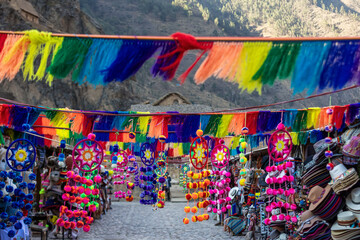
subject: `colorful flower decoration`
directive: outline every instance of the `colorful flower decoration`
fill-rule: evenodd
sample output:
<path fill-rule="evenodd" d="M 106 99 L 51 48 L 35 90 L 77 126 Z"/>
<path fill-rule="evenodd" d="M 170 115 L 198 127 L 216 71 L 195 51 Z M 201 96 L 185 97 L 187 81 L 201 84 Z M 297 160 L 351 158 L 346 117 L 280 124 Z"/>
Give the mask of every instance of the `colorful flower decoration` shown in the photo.
<path fill-rule="evenodd" d="M 166 174 L 168 167 L 167 157 L 165 152 L 161 152 L 160 151 L 159 156 L 156 160 L 155 164 L 157 165 L 157 170 L 156 168 L 155 173 L 159 176 L 157 177 L 162 177 Z"/>
<path fill-rule="evenodd" d="M 219 144 L 218 146 L 217 144 L 211 152 L 211 159 L 213 166 L 218 168 L 220 169 L 225 167 L 228 165 L 230 158 L 230 152 L 228 148 L 224 145 L 223 144 Z"/>
<path fill-rule="evenodd" d="M 96 141 L 95 140 L 95 135 L 91 133 L 90 132 L 87 139 L 82 140 L 76 144 L 73 150 L 72 155 L 72 156 L 74 160 L 73 162 L 76 167 L 80 170 L 86 172 L 91 172 L 96 169 L 99 168 L 103 160 L 104 154 L 102 146 Z"/>
<path fill-rule="evenodd" d="M 12 170 L 17 171 L 26 171 L 32 167 L 35 161 L 36 157 L 36 150 L 34 145 L 29 141 L 25 139 L 20 139 L 13 141 L 8 148 L 6 152 L 6 160 L 8 165 Z"/>
<path fill-rule="evenodd" d="M 190 151 L 190 161 L 194 168 L 199 170 L 203 169 L 206 165 L 208 160 L 208 145 L 206 140 L 202 137 L 202 132 L 197 131 L 197 134 L 201 133 L 201 135 L 197 135 L 199 136 L 195 138 L 191 144 Z"/>
<path fill-rule="evenodd" d="M 285 129 L 285 128 L 284 124 L 280 123 L 277 127 L 277 129 L 270 137 L 268 144 L 268 153 L 271 159 L 277 162 L 285 160 L 290 155 L 292 147 L 292 139 L 289 133 Z"/>
<path fill-rule="evenodd" d="M 127 153 L 123 150 L 120 149 L 119 151 L 115 152 L 113 152 L 111 156 L 112 162 L 112 164 L 117 164 L 118 167 L 123 167 L 127 166 L 128 162 L 128 157 Z"/>
<path fill-rule="evenodd" d="M 155 161 L 154 152 L 152 146 L 148 143 L 144 143 L 141 145 L 140 152 L 140 157 L 142 162 L 147 166 L 151 166 L 153 165 Z"/>

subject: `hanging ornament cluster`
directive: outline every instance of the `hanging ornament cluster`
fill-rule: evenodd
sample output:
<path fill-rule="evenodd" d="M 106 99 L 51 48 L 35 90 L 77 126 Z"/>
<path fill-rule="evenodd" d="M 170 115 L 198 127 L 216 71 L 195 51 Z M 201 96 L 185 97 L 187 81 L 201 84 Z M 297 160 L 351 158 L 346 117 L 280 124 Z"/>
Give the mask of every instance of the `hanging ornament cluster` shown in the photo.
<path fill-rule="evenodd" d="M 210 212 L 217 213 L 218 215 L 226 213 L 231 207 L 230 203 L 231 199 L 228 194 L 231 189 L 229 186 L 231 174 L 231 173 L 224 170 L 228 166 L 230 158 L 230 152 L 228 148 L 224 144 L 224 140 L 220 140 L 216 146 L 212 149 L 211 154 L 211 158 L 213 169 L 211 172 L 213 181 L 209 184 L 215 188 L 210 190 L 209 191 L 210 195 L 213 195 L 213 200 L 210 200 L 211 206 L 208 207 L 207 211 Z"/>
<path fill-rule="evenodd" d="M 187 175 L 187 173 L 190 169 L 189 165 L 185 163 L 185 164 L 182 165 L 180 170 L 179 179 L 179 184 L 183 189 L 184 194 L 186 191 L 187 193 L 187 183 L 190 182 L 190 178 Z"/>
<path fill-rule="evenodd" d="M 297 216 L 289 214 L 291 211 L 295 211 L 297 208 L 296 204 L 293 202 L 295 191 L 293 187 L 294 177 L 289 169 L 293 167 L 293 163 L 288 160 L 292 147 L 292 140 L 290 134 L 285 130 L 285 126 L 281 123 L 277 127 L 277 129 L 270 137 L 268 144 L 269 164 L 266 168 L 268 175 L 265 180 L 269 186 L 266 191 L 269 198 L 269 203 L 266 207 L 267 217 L 263 222 L 267 225 L 274 223 L 289 222 L 297 223 Z M 281 195 L 285 196 L 286 200 L 284 204 L 280 199 Z"/>
<path fill-rule="evenodd" d="M 120 147 L 116 143 L 113 147 L 113 152 L 111 156 L 112 162 L 112 166 L 115 173 L 113 176 L 114 181 L 113 184 L 117 186 L 123 186 L 117 191 L 115 191 L 114 194 L 115 198 L 132 200 L 133 199 L 131 190 L 134 188 L 134 184 L 129 181 L 130 175 L 127 171 L 128 169 L 128 157 L 125 151 L 118 148 Z M 127 187 L 130 190 L 126 190 Z"/>
<path fill-rule="evenodd" d="M 155 162 L 156 169 L 154 169 L 154 171 L 157 176 L 157 183 L 155 189 L 156 194 L 157 192 L 157 202 L 154 207 L 154 211 L 158 208 L 164 208 L 165 204 L 165 190 L 164 188 L 167 176 L 168 164 L 168 160 L 165 149 L 164 150 L 165 146 L 166 137 L 162 134 L 159 138 L 160 146 L 160 150 L 158 154 L 158 157 Z"/>
<path fill-rule="evenodd" d="M 91 179 L 92 174 L 95 170 L 99 172 L 103 158 L 103 150 L 100 144 L 95 139 L 95 134 L 90 133 L 87 139 L 85 139 L 76 144 L 72 152 L 73 162 L 72 170 L 67 172 L 68 181 L 64 188 L 65 193 L 61 196 L 64 201 L 64 205 L 60 207 L 60 215 L 56 223 L 57 226 L 67 229 L 81 228 L 86 232 L 90 231 L 90 224 L 95 220 L 90 216 L 97 210 L 97 204 L 93 201 L 95 197 L 99 195 L 99 191 L 98 187 L 93 186 L 95 181 L 96 184 L 100 184 L 102 180 L 101 175 L 96 175 Z M 74 166 L 77 170 L 82 171 L 82 175 L 75 172 Z"/>
<path fill-rule="evenodd" d="M 325 151 L 325 157 L 328 158 L 328 163 L 326 167 L 328 171 L 329 171 L 333 170 L 334 166 L 334 165 L 331 161 L 332 156 L 333 158 L 333 153 L 330 149 L 330 146 L 332 142 L 332 137 L 331 139 L 330 134 L 333 130 L 333 126 L 332 126 L 330 118 L 333 113 L 333 109 L 329 108 L 326 110 L 326 114 L 328 115 L 329 120 L 329 124 L 325 127 L 325 131 L 326 131 L 328 135 L 325 139 L 325 143 L 328 144 L 328 149 L 329 150 Z"/>
<path fill-rule="evenodd" d="M 30 217 L 28 217 L 29 212 L 32 210 L 33 196 L 32 192 L 35 190 L 35 184 L 36 176 L 33 172 L 29 175 L 30 183 L 24 182 L 23 176 L 19 175 L 19 170 L 15 170 L 15 172 L 11 171 L 10 172 L 2 171 L 0 173 L 0 179 L 3 179 L 0 182 L 0 200 L 6 204 L 6 209 L 13 209 L 10 211 L 5 211 L 0 213 L 0 229 L 5 229 L 5 228 L 13 226 L 13 229 L 9 230 L 7 234 L 9 238 L 13 238 L 17 233 L 17 231 L 23 228 L 23 224 L 30 225 L 32 221 Z M 25 194 L 26 190 L 28 190 L 29 194 Z M 10 213 L 15 213 L 11 216 Z M 23 219 L 23 221 L 19 220 Z"/>
<path fill-rule="evenodd" d="M 242 130 L 242 136 L 239 140 L 239 145 L 238 149 L 239 155 L 239 160 L 241 165 L 241 169 L 239 173 L 240 175 L 239 185 L 243 188 L 246 184 L 246 179 L 247 171 L 246 167 L 245 167 L 248 161 L 248 160 L 245 155 L 246 151 L 246 149 L 248 145 L 245 139 L 245 136 L 248 132 L 249 131 L 247 127 L 244 127 Z"/>
<path fill-rule="evenodd" d="M 187 185 L 188 192 L 185 196 L 187 202 L 187 206 L 183 209 L 186 215 L 182 222 L 187 225 L 190 221 L 188 217 L 188 213 L 192 212 L 194 214 L 191 218 L 192 223 L 193 222 L 208 220 L 209 216 L 206 210 L 210 203 L 207 199 L 210 195 L 208 188 L 212 182 L 207 178 L 211 175 L 209 170 L 203 170 L 207 164 L 209 155 L 208 150 L 208 145 L 206 140 L 202 136 L 203 132 L 199 129 L 196 133 L 197 133 L 197 137 L 192 141 L 190 149 L 190 162 L 195 169 L 192 172 L 191 169 L 187 172 L 187 176 L 193 181 L 188 182 Z M 190 202 L 192 199 L 194 203 L 193 207 L 190 207 Z"/>
<path fill-rule="evenodd" d="M 155 187 L 157 183 L 157 174 L 153 171 L 158 168 L 157 167 L 154 163 L 155 159 L 154 156 L 154 152 L 152 146 L 148 143 L 143 143 L 140 149 L 140 157 L 144 167 L 140 167 L 140 172 L 142 173 L 139 178 L 140 178 L 141 182 L 139 186 L 143 191 L 140 195 L 140 203 L 146 205 L 153 205 L 157 203 L 157 194 L 155 191 Z"/>

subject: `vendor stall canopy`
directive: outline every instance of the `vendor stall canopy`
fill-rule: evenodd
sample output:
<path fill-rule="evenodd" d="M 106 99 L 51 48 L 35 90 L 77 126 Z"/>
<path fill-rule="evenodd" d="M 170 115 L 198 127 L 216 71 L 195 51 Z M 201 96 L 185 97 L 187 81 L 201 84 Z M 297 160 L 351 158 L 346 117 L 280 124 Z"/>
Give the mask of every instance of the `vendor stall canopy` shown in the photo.
<path fill-rule="evenodd" d="M 273 85 L 276 80 L 290 79 L 294 95 L 305 90 L 308 94 L 326 89 L 340 89 L 348 85 L 358 85 L 360 77 L 360 38 L 239 38 L 195 37 L 182 33 L 175 33 L 169 37 L 148 37 L 85 35 L 55 34 L 32 30 L 22 32 L 0 32 L 0 81 L 7 79 L 12 80 L 21 69 L 24 79 L 31 80 L 46 80 L 50 87 L 54 79 L 61 79 L 71 75 L 73 81 L 81 84 L 86 82 L 93 85 L 104 85 L 113 81 L 124 81 L 135 74 L 147 60 L 154 57 L 156 59 L 151 69 L 151 73 L 154 77 L 158 76 L 165 80 L 170 81 L 175 77 L 178 67 L 186 52 L 200 50 L 200 54 L 192 65 L 182 74 L 178 78 L 183 83 L 191 71 L 199 64 L 194 77 L 196 84 L 203 83 L 212 76 L 226 81 L 238 83 L 240 89 L 250 92 L 257 91 L 261 94 L 262 85 Z M 40 62 L 38 67 L 34 64 L 38 58 Z"/>
<path fill-rule="evenodd" d="M 191 140 L 195 137 L 197 129 L 202 129 L 205 135 L 217 138 L 225 138 L 225 145 L 233 150 L 230 154 L 235 155 L 243 127 L 248 127 L 247 141 L 251 147 L 257 147 L 261 141 L 267 141 L 271 133 L 281 121 L 290 132 L 294 144 L 304 144 L 309 140 L 313 143 L 325 137 L 322 130 L 331 123 L 336 131 L 342 131 L 346 126 L 355 121 L 359 114 L 360 103 L 341 106 L 334 106 L 322 108 L 290 109 L 275 111 L 226 112 L 190 113 L 178 113 L 118 112 L 90 111 L 83 111 L 67 109 L 58 109 L 27 105 L 9 100 L 0 98 L 1 101 L 5 101 L 11 104 L 0 104 L 0 126 L 3 132 L 8 131 L 20 132 L 27 131 L 29 138 L 35 135 L 31 140 L 37 145 L 51 145 L 51 139 L 64 140 L 73 145 L 92 132 L 96 135 L 96 139 L 104 144 L 108 142 L 120 142 L 122 150 L 128 148 L 131 143 L 135 144 L 136 151 L 143 142 L 159 143 L 158 138 L 166 138 L 166 143 L 173 143 L 172 148 L 181 148 L 179 155 L 188 154 Z M 326 112 L 330 107 L 334 113 L 329 117 Z M 23 130 L 24 124 L 29 125 L 30 130 Z M 11 138 L 16 139 L 15 132 Z M 44 136 L 50 140 L 43 140 Z"/>

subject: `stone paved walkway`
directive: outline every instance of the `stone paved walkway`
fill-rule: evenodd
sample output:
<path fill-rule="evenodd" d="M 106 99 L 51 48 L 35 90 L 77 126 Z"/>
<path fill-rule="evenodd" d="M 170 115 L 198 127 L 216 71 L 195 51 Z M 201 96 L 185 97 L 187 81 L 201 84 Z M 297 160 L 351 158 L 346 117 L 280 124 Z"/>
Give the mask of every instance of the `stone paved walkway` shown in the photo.
<path fill-rule="evenodd" d="M 194 223 L 191 222 L 187 225 L 183 225 L 182 220 L 185 215 L 183 211 L 185 203 L 172 203 L 166 202 L 165 208 L 155 211 L 149 206 L 143 206 L 136 202 L 131 203 L 123 202 L 114 202 L 110 211 L 99 220 L 92 224 L 91 231 L 88 233 L 81 232 L 79 236 L 80 240 L 128 240 L 167 240 L 184 239 L 188 240 L 192 239 L 201 240 L 209 239 L 214 240 L 228 239 L 241 240 L 245 237 L 232 237 L 227 233 L 223 231 L 223 227 L 214 225 L 217 221 L 211 220 Z"/>

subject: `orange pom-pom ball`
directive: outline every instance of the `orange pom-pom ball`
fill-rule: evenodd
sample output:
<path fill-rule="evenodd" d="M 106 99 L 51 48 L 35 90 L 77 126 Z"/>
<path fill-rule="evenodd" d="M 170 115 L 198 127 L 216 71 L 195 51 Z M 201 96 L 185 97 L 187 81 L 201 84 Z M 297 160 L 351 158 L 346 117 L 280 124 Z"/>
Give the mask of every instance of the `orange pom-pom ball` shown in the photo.
<path fill-rule="evenodd" d="M 204 217 L 203 219 L 203 215 L 199 215 L 197 218 L 199 222 L 203 221 Z"/>
<path fill-rule="evenodd" d="M 184 224 L 189 224 L 189 219 L 188 218 L 184 218 L 183 221 Z"/>
<path fill-rule="evenodd" d="M 82 221 L 77 221 L 77 225 L 76 223 L 77 227 L 78 228 L 82 228 L 84 226 L 84 222 Z"/>
<path fill-rule="evenodd" d="M 187 174 L 187 175 L 189 178 L 193 176 L 194 173 L 192 171 L 188 171 Z"/>
<path fill-rule="evenodd" d="M 189 213 L 191 209 L 189 206 L 185 206 L 187 207 L 184 207 L 184 211 L 185 213 Z"/>
<path fill-rule="evenodd" d="M 197 222 L 197 216 L 194 216 L 191 218 L 192 222 Z"/>
<path fill-rule="evenodd" d="M 198 208 L 194 206 L 194 207 L 191 208 L 191 212 L 193 213 L 197 213 L 198 209 Z"/>
<path fill-rule="evenodd" d="M 200 137 L 201 136 L 203 135 L 203 131 L 200 129 L 199 128 L 196 132 L 196 135 Z"/>
<path fill-rule="evenodd" d="M 188 183 L 186 184 L 188 185 L 186 185 L 188 189 L 189 189 L 193 188 L 193 184 L 190 182 Z"/>
<path fill-rule="evenodd" d="M 198 196 L 201 198 L 204 198 L 204 192 L 198 192 Z"/>
<path fill-rule="evenodd" d="M 207 214 L 203 214 L 203 216 L 204 220 L 208 220 L 209 219 L 209 215 Z"/>
<path fill-rule="evenodd" d="M 196 173 L 194 173 L 192 177 L 195 181 L 196 180 L 200 178 L 200 174 Z"/>
<path fill-rule="evenodd" d="M 198 199 L 198 197 L 199 197 L 197 193 L 192 193 L 192 195 L 191 195 L 194 200 Z"/>
<path fill-rule="evenodd" d="M 210 204 L 211 203 L 207 200 L 205 200 L 203 204 L 204 209 L 205 208 L 209 206 Z"/>
<path fill-rule="evenodd" d="M 205 187 L 210 185 L 210 180 L 209 179 L 205 179 L 204 181 L 204 185 Z"/>
<path fill-rule="evenodd" d="M 199 208 L 203 208 L 203 202 L 199 202 Z"/>
<path fill-rule="evenodd" d="M 206 197 L 209 197 L 210 195 L 209 191 L 206 191 Z"/>
<path fill-rule="evenodd" d="M 185 197 L 188 201 L 192 199 L 191 193 L 190 195 L 189 193 L 185 195 Z"/>

